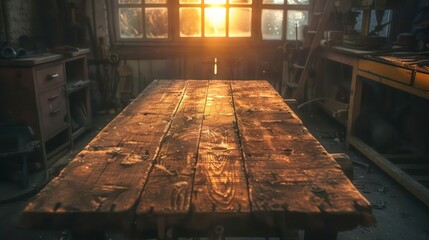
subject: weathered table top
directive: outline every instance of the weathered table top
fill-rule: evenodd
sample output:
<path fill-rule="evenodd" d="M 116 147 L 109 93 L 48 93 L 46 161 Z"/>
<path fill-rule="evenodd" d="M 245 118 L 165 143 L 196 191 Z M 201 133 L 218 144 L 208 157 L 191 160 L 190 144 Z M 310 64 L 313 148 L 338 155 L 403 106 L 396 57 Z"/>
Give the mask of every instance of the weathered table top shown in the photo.
<path fill-rule="evenodd" d="M 302 229 L 328 228 L 336 231 L 354 228 L 358 225 L 370 225 L 374 223 L 370 205 L 345 176 L 337 163 L 306 129 L 267 81 L 156 80 L 96 136 L 63 170 L 58 177 L 54 179 L 27 205 L 21 216 L 20 225 L 28 228 L 89 229 L 148 229 L 165 226 L 181 225 L 191 230 L 202 230 L 216 223 L 246 223 L 248 219 L 255 218 L 269 226 L 284 226 Z"/>

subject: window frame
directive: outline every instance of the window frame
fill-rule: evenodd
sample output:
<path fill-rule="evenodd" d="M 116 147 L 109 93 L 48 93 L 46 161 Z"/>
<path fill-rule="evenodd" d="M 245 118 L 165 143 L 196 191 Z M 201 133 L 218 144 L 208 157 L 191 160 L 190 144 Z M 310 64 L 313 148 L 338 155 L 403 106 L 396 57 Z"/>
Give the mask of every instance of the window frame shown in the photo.
<path fill-rule="evenodd" d="M 204 36 L 204 21 L 201 21 L 202 37 L 180 37 L 179 18 L 179 0 L 166 0 L 167 2 L 164 6 L 168 7 L 168 37 L 152 39 L 145 38 L 145 32 L 143 32 L 144 38 L 121 38 L 120 34 L 118 13 L 120 8 L 129 7 L 136 7 L 136 4 L 118 4 L 118 0 L 107 1 L 108 24 L 110 32 L 110 41 L 113 46 L 121 47 L 128 46 L 193 46 L 201 47 L 211 45 L 234 46 L 232 45 L 242 44 L 247 47 L 265 45 L 269 46 L 273 45 L 277 46 L 282 42 L 288 41 L 293 42 L 296 40 L 287 40 L 287 10 L 294 10 L 308 11 L 308 24 L 311 20 L 311 13 L 313 8 L 314 0 L 309 0 L 309 5 L 288 5 L 286 0 L 281 4 L 262 4 L 263 0 L 252 0 L 252 4 L 231 4 L 235 6 L 251 7 L 252 11 L 251 16 L 251 33 L 250 37 L 229 37 L 228 32 L 226 37 L 212 37 Z M 283 10 L 282 38 L 277 40 L 266 39 L 262 39 L 261 20 L 262 9 L 278 9 Z M 209 4 L 202 3 L 200 4 L 188 4 L 191 6 L 200 5 L 203 12 L 204 6 Z M 227 16 L 226 25 L 226 32 L 229 28 L 229 20 Z M 158 4 L 148 4 L 152 7 L 161 6 Z M 144 19 L 144 7 L 142 7 L 142 16 Z M 142 0 L 141 6 L 148 5 Z M 143 31 L 147 30 L 143 21 Z M 229 4 L 227 0 L 226 6 Z M 201 17 L 204 18 L 204 13 Z"/>

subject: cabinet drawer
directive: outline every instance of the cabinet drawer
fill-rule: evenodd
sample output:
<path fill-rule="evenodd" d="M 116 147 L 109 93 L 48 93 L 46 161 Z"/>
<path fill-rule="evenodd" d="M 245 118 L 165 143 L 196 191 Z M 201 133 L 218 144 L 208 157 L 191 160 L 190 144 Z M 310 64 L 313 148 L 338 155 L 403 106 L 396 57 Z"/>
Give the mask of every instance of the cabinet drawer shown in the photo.
<path fill-rule="evenodd" d="M 39 100 L 42 122 L 42 131 L 45 138 L 46 139 L 50 138 L 53 134 L 67 126 L 67 108 L 65 96 L 65 92 L 63 87 L 58 87 L 39 95 Z"/>
<path fill-rule="evenodd" d="M 43 89 L 54 85 L 57 83 L 64 82 L 64 72 L 62 63 L 57 65 L 37 70 L 36 71 L 36 82 L 38 89 Z"/>
<path fill-rule="evenodd" d="M 389 79 L 406 84 L 411 84 L 412 72 L 412 70 L 403 68 L 397 66 L 393 66 L 386 64 L 364 59 L 360 59 L 359 61 L 359 65 L 358 66 L 360 70 L 372 73 L 385 78 Z"/>
<path fill-rule="evenodd" d="M 417 88 L 427 91 L 429 91 L 429 74 L 426 73 L 416 72 L 415 81 L 414 86 Z"/>

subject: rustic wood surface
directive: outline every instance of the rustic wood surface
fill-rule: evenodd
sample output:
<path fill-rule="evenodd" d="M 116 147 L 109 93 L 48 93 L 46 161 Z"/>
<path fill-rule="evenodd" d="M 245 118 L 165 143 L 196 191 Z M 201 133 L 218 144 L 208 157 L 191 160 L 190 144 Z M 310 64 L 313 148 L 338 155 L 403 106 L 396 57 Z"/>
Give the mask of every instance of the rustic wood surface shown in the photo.
<path fill-rule="evenodd" d="M 256 220 L 268 227 L 337 231 L 354 228 L 359 225 L 368 226 L 374 224 L 370 205 L 346 177 L 336 162 L 307 130 L 267 81 L 256 81 L 158 80 L 149 85 L 131 104 L 100 132 L 76 158 L 29 203 L 21 215 L 20 225 L 29 228 L 68 228 L 79 231 L 98 229 L 120 229 L 157 230 L 161 236 L 167 227 L 178 226 L 194 231 L 205 230 L 223 223 L 243 223 Z"/>

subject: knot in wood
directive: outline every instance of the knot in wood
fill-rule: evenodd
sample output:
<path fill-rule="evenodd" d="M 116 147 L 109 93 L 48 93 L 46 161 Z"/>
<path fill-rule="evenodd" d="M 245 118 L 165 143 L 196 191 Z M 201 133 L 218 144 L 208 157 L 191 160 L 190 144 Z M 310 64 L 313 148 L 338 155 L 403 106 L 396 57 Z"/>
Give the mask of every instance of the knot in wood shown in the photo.
<path fill-rule="evenodd" d="M 326 191 L 324 189 L 316 186 L 312 187 L 311 188 L 311 192 L 316 193 L 316 194 L 319 193 L 323 193 Z"/>

